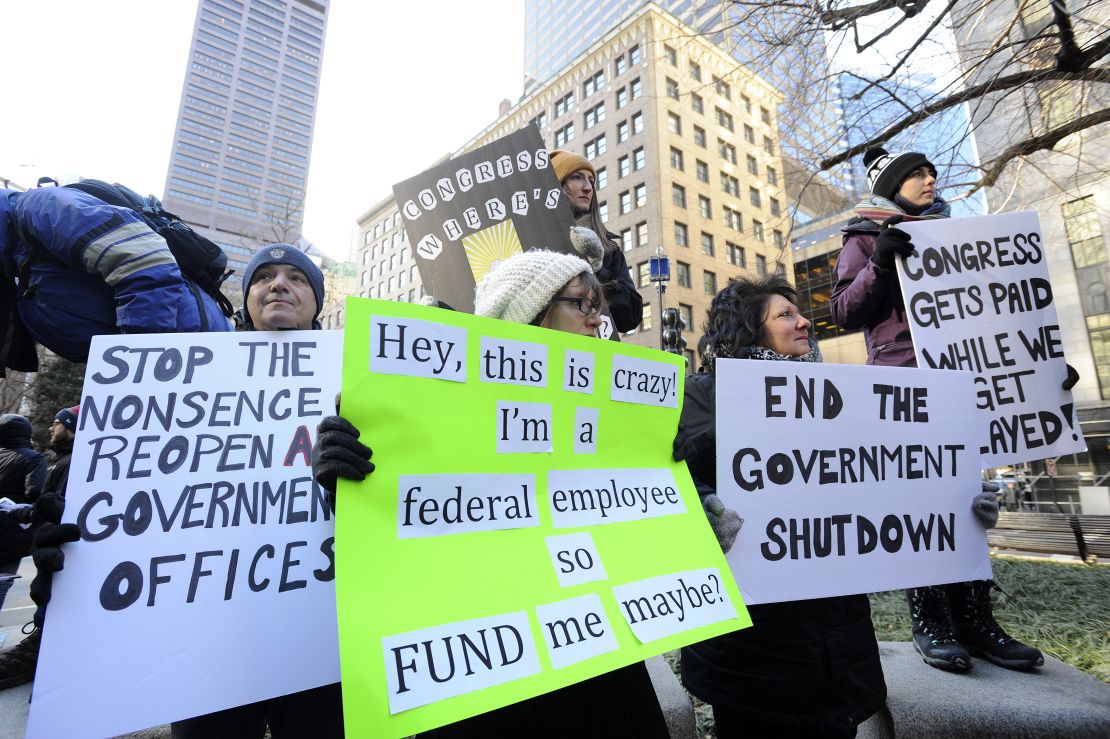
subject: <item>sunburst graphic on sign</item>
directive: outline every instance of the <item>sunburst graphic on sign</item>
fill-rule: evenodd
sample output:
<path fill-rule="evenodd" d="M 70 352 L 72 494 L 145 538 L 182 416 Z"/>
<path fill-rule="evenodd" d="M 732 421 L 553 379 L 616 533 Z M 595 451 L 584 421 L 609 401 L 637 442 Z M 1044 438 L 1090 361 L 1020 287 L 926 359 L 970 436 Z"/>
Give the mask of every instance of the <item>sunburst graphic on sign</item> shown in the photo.
<path fill-rule="evenodd" d="M 514 255 L 523 252 L 520 240 L 511 219 L 507 219 L 499 223 L 463 238 L 462 242 L 476 283 L 480 283 L 494 266 Z"/>

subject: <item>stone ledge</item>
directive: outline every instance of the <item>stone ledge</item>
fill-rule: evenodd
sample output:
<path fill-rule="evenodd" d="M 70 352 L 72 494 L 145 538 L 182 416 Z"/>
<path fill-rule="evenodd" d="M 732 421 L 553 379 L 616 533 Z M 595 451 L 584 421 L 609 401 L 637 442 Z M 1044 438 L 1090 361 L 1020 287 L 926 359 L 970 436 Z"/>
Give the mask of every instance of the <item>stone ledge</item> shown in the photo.
<path fill-rule="evenodd" d="M 911 739 L 942 736 L 951 739 L 995 737 L 1064 737 L 1078 739 L 1110 736 L 1110 686 L 1048 655 L 1042 667 L 1027 673 L 1003 669 L 983 659 L 974 659 L 973 669 L 967 673 L 950 673 L 927 666 L 909 642 L 881 642 L 879 646 L 888 691 L 887 712 L 881 712 L 860 726 L 859 739 Z"/>

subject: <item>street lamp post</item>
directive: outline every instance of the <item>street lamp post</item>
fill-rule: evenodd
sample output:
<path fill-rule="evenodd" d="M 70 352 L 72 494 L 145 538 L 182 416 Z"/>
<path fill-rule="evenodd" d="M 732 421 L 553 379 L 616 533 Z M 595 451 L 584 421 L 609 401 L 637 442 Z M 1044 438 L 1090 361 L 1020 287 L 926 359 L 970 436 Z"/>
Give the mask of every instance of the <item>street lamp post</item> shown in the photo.
<path fill-rule="evenodd" d="M 664 349 L 663 302 L 663 296 L 666 288 L 666 284 L 670 279 L 669 259 L 666 257 L 662 246 L 657 246 L 656 255 L 650 258 L 650 281 L 656 283 L 658 292 L 659 308 L 658 316 L 660 349 Z"/>

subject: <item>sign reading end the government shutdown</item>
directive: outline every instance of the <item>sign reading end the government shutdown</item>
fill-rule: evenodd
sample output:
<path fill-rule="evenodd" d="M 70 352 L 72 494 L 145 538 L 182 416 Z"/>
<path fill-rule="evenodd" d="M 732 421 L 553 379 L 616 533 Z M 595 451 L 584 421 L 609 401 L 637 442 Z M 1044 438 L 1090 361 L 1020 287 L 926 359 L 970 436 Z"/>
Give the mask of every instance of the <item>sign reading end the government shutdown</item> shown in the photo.
<path fill-rule="evenodd" d="M 973 496 L 981 490 L 977 452 L 974 446 L 972 386 L 970 373 L 750 360 L 718 360 L 716 377 L 717 485 L 719 497 L 745 520 L 744 529 L 727 557 L 746 603 L 767 603 L 889 590 L 991 577 L 985 532 L 971 510 Z"/>

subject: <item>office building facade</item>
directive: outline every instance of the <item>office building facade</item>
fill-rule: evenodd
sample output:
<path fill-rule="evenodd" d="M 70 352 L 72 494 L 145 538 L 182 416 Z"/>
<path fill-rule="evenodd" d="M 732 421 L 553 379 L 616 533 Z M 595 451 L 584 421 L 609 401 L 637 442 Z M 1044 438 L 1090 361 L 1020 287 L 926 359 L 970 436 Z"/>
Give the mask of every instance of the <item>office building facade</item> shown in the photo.
<path fill-rule="evenodd" d="M 1057 460 L 1058 477 L 1050 479 L 1039 461 L 1028 467 L 1042 510 L 1077 512 L 1078 486 L 1110 486 L 1110 256 L 1106 236 L 1110 231 L 1110 130 L 1105 123 L 1067 136 L 1050 148 L 1009 164 L 993 187 L 984 190 L 990 212 L 1037 211 L 1066 361 L 1077 369 L 1081 379 L 1072 392 L 1089 452 Z M 968 87 L 1000 75 L 1011 75 L 1047 65 L 1053 53 L 1052 7 L 1047 1 L 1019 3 L 1009 0 L 982 0 L 957 7 L 953 19 L 958 51 Z M 1103 82 L 1045 81 L 1013 91 L 993 93 L 971 104 L 975 143 L 982 161 L 988 164 L 1015 143 L 1041 134 L 1110 106 L 1110 93 Z M 1105 34 L 1105 4 L 1085 0 L 1067 4 L 1078 45 L 1086 47 Z M 988 50 L 1009 50 L 986 58 Z M 1032 50 L 1021 59 L 1015 55 L 1023 50 Z"/>
<path fill-rule="evenodd" d="M 771 85 L 736 65 L 735 59 L 668 14 L 648 4 L 580 53 L 576 61 L 507 109 L 497 121 L 461 148 L 460 153 L 486 144 L 528 125 L 537 125 L 548 147 L 571 150 L 590 159 L 597 171 L 597 195 L 603 218 L 625 253 L 633 281 L 644 297 L 643 325 L 623 339 L 645 346 L 659 347 L 659 297 L 649 278 L 649 260 L 661 246 L 670 259 L 672 277 L 664 298 L 665 307 L 677 307 L 687 324 L 686 340 L 693 350 L 711 298 L 733 277 L 778 271 L 793 274 L 787 240 L 789 217 L 783 181 L 776 112 L 781 96 Z M 395 203 L 386 197 L 359 218 L 361 240 L 354 260 L 358 266 L 360 295 L 415 301 L 423 293 Z"/>
<path fill-rule="evenodd" d="M 233 274 L 224 290 L 230 295 L 237 292 L 243 269 L 259 245 L 274 242 L 296 242 L 300 236 L 328 10 L 328 0 L 199 0 L 163 201 L 167 209 L 225 248 Z"/>

